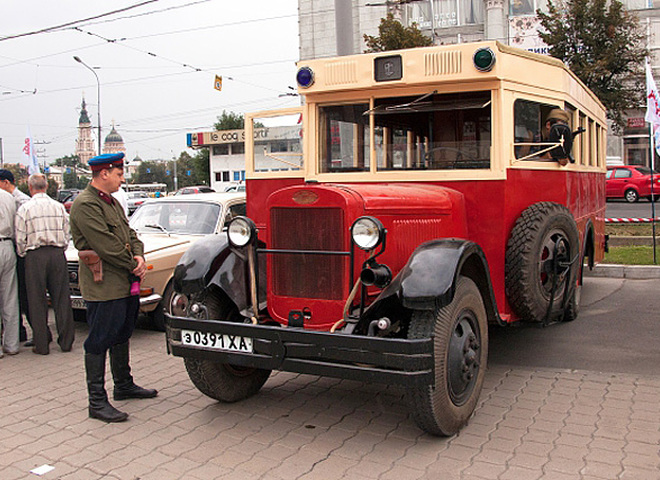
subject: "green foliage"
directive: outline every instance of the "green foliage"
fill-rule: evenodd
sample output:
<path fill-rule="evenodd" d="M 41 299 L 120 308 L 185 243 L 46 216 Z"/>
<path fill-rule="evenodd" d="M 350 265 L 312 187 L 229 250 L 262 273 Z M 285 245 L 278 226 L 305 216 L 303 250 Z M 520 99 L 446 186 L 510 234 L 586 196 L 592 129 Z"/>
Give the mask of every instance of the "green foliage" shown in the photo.
<path fill-rule="evenodd" d="M 5 164 L 4 168 L 12 172 L 14 176 L 15 184 L 18 188 L 21 184 L 25 183 L 25 187 L 28 188 L 26 183 L 28 178 L 27 168 L 25 165 L 17 164 Z"/>
<path fill-rule="evenodd" d="M 378 28 L 379 34 L 378 36 L 363 35 L 367 48 L 363 53 L 368 53 L 395 50 L 418 47 L 424 47 L 433 45 L 433 40 L 422 33 L 414 23 L 409 27 L 405 27 L 397 20 L 395 20 L 392 13 L 388 13 L 386 18 L 382 18 Z"/>
<path fill-rule="evenodd" d="M 61 167 L 79 167 L 81 164 L 78 155 L 66 155 L 55 160 L 54 164 Z"/>
<path fill-rule="evenodd" d="M 244 116 L 233 112 L 227 112 L 223 110 L 222 115 L 218 116 L 217 119 L 218 120 L 213 126 L 215 130 L 235 130 L 244 128 Z"/>
<path fill-rule="evenodd" d="M 603 263 L 610 264 L 637 265 L 653 265 L 653 248 L 650 244 L 649 246 L 630 246 L 610 247 L 609 252 L 605 254 L 605 257 Z M 660 248 L 656 246 L 656 260 L 660 260 Z"/>
<path fill-rule="evenodd" d="M 195 152 L 195 156 L 191 159 L 193 170 L 197 174 L 198 181 L 196 184 L 201 184 L 210 185 L 210 167 L 209 148 L 203 148 Z"/>
<path fill-rule="evenodd" d="M 195 185 L 209 185 L 209 168 L 208 149 L 204 148 L 197 152 L 194 157 L 186 152 L 182 152 L 176 162 L 177 188 Z M 131 183 L 141 184 L 146 183 L 166 183 L 168 191 L 174 191 L 174 160 L 166 162 L 144 161 L 139 166 L 136 173 L 133 177 Z"/>
<path fill-rule="evenodd" d="M 52 198 L 56 198 L 57 196 L 58 189 L 58 185 L 56 181 L 52 178 L 48 178 L 47 195 L 48 195 Z"/>
<path fill-rule="evenodd" d="M 539 36 L 549 47 L 550 55 L 560 59 L 595 93 L 607 109 L 609 119 L 613 121 L 617 128 L 623 127 L 625 118 L 624 110 L 641 105 L 645 94 L 644 62 L 649 53 L 645 46 L 646 38 L 645 33 L 636 16 L 627 10 L 619 0 L 558 0 L 548 4 L 549 10 L 547 14 L 537 10 L 544 31 L 539 30 Z"/>
<path fill-rule="evenodd" d="M 65 190 L 66 189 L 68 189 L 77 188 L 78 180 L 77 175 L 73 169 L 68 172 L 65 171 L 62 175 L 63 182 Z"/>

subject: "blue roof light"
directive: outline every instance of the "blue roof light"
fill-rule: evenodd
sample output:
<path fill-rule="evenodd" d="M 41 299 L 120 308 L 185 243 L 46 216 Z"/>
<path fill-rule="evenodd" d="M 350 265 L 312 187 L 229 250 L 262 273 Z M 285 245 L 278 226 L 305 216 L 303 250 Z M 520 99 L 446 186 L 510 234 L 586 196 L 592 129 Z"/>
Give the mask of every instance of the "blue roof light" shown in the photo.
<path fill-rule="evenodd" d="M 310 67 L 303 67 L 298 70 L 296 77 L 297 83 L 300 87 L 307 88 L 311 86 L 314 82 L 314 74 Z"/>

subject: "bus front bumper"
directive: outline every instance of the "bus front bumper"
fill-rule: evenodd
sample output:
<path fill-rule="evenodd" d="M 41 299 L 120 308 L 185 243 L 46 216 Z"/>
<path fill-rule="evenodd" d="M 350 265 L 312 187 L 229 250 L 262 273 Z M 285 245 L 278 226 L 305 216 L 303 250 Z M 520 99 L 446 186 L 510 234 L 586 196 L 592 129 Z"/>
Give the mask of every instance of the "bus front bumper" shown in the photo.
<path fill-rule="evenodd" d="M 240 366 L 326 376 L 367 382 L 417 386 L 434 384 L 434 360 L 432 339 L 397 339 L 312 331 L 302 329 L 207 320 L 171 316 L 166 313 L 166 334 L 168 353 L 176 356 L 208 360 Z"/>

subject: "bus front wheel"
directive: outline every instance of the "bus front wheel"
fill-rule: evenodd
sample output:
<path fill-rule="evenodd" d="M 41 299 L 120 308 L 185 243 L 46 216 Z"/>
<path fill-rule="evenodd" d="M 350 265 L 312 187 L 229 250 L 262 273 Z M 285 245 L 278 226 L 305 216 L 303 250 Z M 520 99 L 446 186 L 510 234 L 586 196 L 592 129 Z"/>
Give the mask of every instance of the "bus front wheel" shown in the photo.
<path fill-rule="evenodd" d="M 407 398 L 413 418 L 420 428 L 430 434 L 442 436 L 451 436 L 467 423 L 475 408 L 483 385 L 488 355 L 488 335 L 486 311 L 479 289 L 471 279 L 460 276 L 457 282 L 454 297 L 450 304 L 432 311 L 414 311 L 407 336 L 414 339 L 432 337 L 435 361 L 435 378 L 433 384 L 407 389 Z"/>

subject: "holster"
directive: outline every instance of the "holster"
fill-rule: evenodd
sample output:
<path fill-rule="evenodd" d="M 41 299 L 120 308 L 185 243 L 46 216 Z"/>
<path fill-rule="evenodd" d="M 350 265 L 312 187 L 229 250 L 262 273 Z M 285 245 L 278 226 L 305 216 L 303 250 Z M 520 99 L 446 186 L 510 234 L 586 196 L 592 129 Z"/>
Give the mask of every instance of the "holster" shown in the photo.
<path fill-rule="evenodd" d="M 91 250 L 80 250 L 78 254 L 80 261 L 86 265 L 90 269 L 93 274 L 93 278 L 95 283 L 101 283 L 103 279 L 102 261 L 99 255 L 95 251 Z"/>

